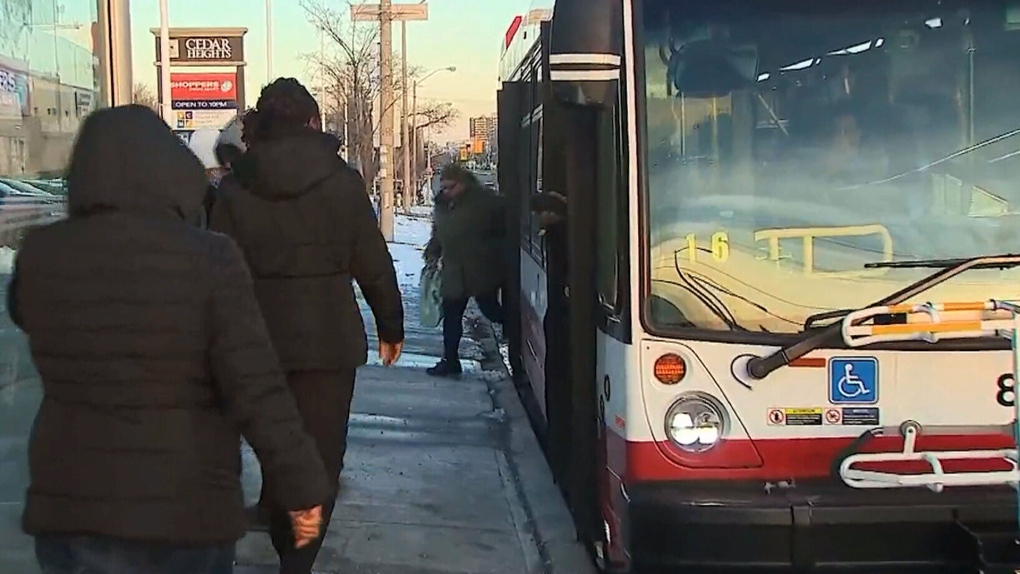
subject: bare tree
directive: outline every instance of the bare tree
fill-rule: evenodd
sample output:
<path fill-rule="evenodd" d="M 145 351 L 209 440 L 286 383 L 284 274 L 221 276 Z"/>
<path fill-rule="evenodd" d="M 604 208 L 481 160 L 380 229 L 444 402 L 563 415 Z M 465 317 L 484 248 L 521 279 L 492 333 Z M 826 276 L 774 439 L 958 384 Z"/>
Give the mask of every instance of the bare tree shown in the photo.
<path fill-rule="evenodd" d="M 378 26 L 356 26 L 349 18 L 351 2 L 345 2 L 340 10 L 327 0 L 299 0 L 309 22 L 325 36 L 328 49 L 306 55 L 306 60 L 313 71 L 318 73 L 327 104 L 326 113 L 335 116 L 343 115 L 346 119 L 349 156 L 361 171 L 367 184 L 371 185 L 377 173 L 374 140 L 379 127 L 376 117 L 389 110 L 378 110 L 376 104 L 381 91 L 378 34 Z M 440 121 L 448 123 L 457 116 L 451 103 L 434 108 L 430 114 L 420 112 L 434 124 Z M 401 74 L 393 74 L 394 105 L 401 100 L 401 95 L 410 87 L 403 85 Z M 421 69 L 409 65 L 409 82 L 420 75 Z M 394 56 L 394 70 L 400 70 L 400 57 Z"/>
<path fill-rule="evenodd" d="M 140 83 L 136 83 L 133 87 L 132 98 L 133 103 L 151 108 L 155 111 L 159 112 L 159 107 L 158 100 L 153 90 L 148 85 Z"/>
<path fill-rule="evenodd" d="M 412 139 L 411 148 L 417 156 L 416 163 L 417 167 L 415 171 L 413 180 L 418 182 L 423 175 L 426 162 L 426 154 L 425 143 L 422 138 L 425 129 L 439 129 L 447 127 L 460 116 L 460 112 L 450 102 L 427 102 L 418 106 L 414 122 L 415 128 L 411 135 Z"/>

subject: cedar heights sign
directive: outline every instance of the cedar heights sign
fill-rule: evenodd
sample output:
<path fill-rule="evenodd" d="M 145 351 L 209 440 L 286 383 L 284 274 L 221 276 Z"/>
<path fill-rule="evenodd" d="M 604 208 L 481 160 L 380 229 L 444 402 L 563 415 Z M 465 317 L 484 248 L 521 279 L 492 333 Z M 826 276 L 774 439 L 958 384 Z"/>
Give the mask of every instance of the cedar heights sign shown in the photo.
<path fill-rule="evenodd" d="M 172 64 L 208 64 L 216 62 L 222 63 L 239 64 L 244 63 L 243 38 L 246 29 L 171 29 L 170 50 L 170 59 Z M 154 29 L 156 48 L 156 57 L 158 62 L 160 55 L 159 29 Z"/>
<path fill-rule="evenodd" d="M 194 60 L 215 60 L 228 61 L 232 60 L 232 47 L 229 38 L 186 38 L 183 42 L 184 55 L 179 59 Z"/>

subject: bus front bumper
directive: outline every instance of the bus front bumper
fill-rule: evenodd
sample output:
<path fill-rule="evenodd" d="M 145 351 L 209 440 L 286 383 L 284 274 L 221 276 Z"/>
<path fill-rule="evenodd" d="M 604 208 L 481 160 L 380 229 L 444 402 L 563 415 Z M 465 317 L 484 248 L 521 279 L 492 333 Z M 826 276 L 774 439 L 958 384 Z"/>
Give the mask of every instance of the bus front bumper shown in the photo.
<path fill-rule="evenodd" d="M 630 484 L 626 488 L 628 501 L 627 539 L 636 572 L 680 569 L 684 572 L 828 572 L 866 572 L 870 574 L 920 572 L 1020 573 L 1020 548 L 1017 544 L 1017 496 L 1011 488 L 956 488 L 937 493 L 924 489 L 857 490 L 838 484 L 798 484 L 792 488 L 772 488 L 768 493 L 762 483 L 737 485 L 718 482 L 708 485 L 671 482 Z"/>

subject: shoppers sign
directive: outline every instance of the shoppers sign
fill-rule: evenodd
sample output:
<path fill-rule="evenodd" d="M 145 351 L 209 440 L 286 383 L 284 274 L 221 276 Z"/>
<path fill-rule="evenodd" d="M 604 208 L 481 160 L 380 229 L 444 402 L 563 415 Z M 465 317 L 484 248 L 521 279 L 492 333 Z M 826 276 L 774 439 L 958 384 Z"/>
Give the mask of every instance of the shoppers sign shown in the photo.
<path fill-rule="evenodd" d="M 216 73 L 171 73 L 171 100 L 175 115 L 174 129 L 181 131 L 188 131 L 200 129 L 219 129 L 225 126 L 237 113 L 238 104 L 237 76 L 236 72 Z"/>
<path fill-rule="evenodd" d="M 236 103 L 237 97 L 236 72 L 226 73 L 171 73 L 171 96 L 173 101 L 231 101 Z"/>

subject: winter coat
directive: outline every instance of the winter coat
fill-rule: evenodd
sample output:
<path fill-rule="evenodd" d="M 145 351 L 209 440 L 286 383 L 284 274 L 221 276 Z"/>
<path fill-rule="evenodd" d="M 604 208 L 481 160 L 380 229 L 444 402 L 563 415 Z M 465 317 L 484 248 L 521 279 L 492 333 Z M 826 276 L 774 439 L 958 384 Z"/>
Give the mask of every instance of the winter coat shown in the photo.
<path fill-rule="evenodd" d="M 392 259 L 376 222 L 362 177 L 338 156 L 340 141 L 332 136 L 309 129 L 253 145 L 233 165 L 233 178 L 223 180 L 211 219 L 211 228 L 232 236 L 241 247 L 254 277 L 256 294 L 285 371 L 354 369 L 367 361 L 367 340 L 363 321 L 352 282 L 356 280 L 375 317 L 379 339 L 393 344 L 404 340 L 402 300 Z"/>
<path fill-rule="evenodd" d="M 206 182 L 201 164 L 154 113 L 139 105 L 98 110 L 84 122 L 69 167 L 68 219 L 29 232 L 18 254 L 8 296 L 9 314 L 28 336 L 32 355 L 42 381 L 43 397 L 28 443 L 30 481 L 23 518 L 25 532 L 96 535 L 173 544 L 204 544 L 235 541 L 246 534 L 238 446 L 242 433 L 255 449 L 281 503 L 289 509 L 309 508 L 326 500 L 334 492 L 312 439 L 307 435 L 270 342 L 240 250 L 229 238 L 186 223 L 200 208 Z"/>
<path fill-rule="evenodd" d="M 471 186 L 461 196 L 452 201 L 439 200 L 435 205 L 432 238 L 426 248 L 426 257 L 432 259 L 442 257 L 441 281 L 443 298 L 452 300 L 491 294 L 502 286 L 505 276 L 505 215 L 503 198 L 488 188 Z"/>

